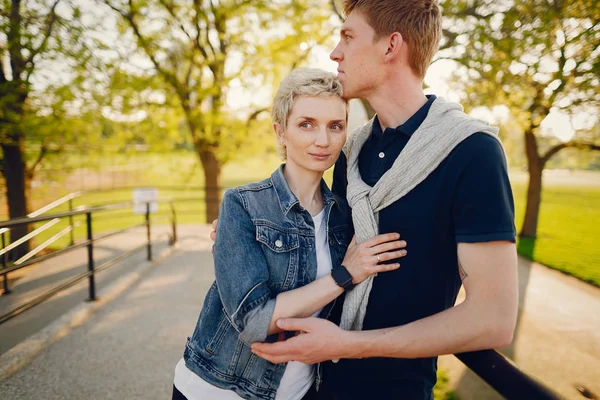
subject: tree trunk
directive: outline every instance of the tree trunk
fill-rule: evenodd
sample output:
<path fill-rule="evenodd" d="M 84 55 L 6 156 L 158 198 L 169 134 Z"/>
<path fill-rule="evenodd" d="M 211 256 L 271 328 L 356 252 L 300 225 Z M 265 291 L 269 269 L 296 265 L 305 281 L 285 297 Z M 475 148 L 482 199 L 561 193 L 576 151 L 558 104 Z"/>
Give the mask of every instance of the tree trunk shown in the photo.
<path fill-rule="evenodd" d="M 203 168 L 205 180 L 206 217 L 206 222 L 210 223 L 218 217 L 219 208 L 221 203 L 221 187 L 220 182 L 221 164 L 212 151 L 204 149 L 196 149 L 197 154 L 198 154 Z"/>
<path fill-rule="evenodd" d="M 23 138 L 21 134 L 9 144 L 2 145 L 4 157 L 4 168 L 3 172 L 6 184 L 6 192 L 9 215 L 10 219 L 25 217 L 29 211 L 29 197 L 28 182 L 26 172 L 26 165 L 23 157 L 24 151 Z M 11 228 L 10 232 L 11 242 L 15 241 L 26 235 L 30 230 L 30 226 L 23 225 Z M 11 258 L 19 257 L 29 251 L 29 241 L 14 250 Z"/>
<path fill-rule="evenodd" d="M 542 183 L 542 175 L 544 164 L 538 153 L 536 139 L 533 133 L 530 131 L 525 133 L 525 143 L 528 165 L 529 179 L 525 215 L 520 234 L 521 238 L 536 238 L 537 234 L 538 219 L 541 201 Z"/>

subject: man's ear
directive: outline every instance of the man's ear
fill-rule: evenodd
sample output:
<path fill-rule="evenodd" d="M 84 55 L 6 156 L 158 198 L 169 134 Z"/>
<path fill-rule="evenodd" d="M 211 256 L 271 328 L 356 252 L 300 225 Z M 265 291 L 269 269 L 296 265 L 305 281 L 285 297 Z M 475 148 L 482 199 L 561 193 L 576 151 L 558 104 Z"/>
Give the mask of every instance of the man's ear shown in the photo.
<path fill-rule="evenodd" d="M 399 32 L 395 32 L 389 36 L 387 42 L 387 47 L 386 52 L 384 58 L 384 63 L 388 63 L 392 61 L 399 56 L 401 48 L 406 45 L 402 36 Z"/>

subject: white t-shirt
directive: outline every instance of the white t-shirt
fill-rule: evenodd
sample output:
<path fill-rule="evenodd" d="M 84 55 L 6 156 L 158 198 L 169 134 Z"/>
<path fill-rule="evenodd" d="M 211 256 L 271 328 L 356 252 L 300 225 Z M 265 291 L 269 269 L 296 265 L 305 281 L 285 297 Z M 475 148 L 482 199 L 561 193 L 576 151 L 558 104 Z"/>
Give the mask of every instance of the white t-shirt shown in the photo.
<path fill-rule="evenodd" d="M 238 400 L 242 398 L 231 390 L 225 390 L 212 385 L 201 378 L 187 368 L 183 358 L 178 363 L 175 369 L 174 386 L 189 400 L 205 400 L 209 399 L 230 400 Z M 300 400 L 309 390 L 314 378 L 314 366 L 292 361 L 287 363 L 286 369 L 280 383 L 276 396 L 276 400 Z M 314 222 L 316 238 L 317 272 L 316 280 L 331 272 L 332 266 L 330 252 L 326 233 L 325 210 L 323 209 L 320 213 L 312 217 Z M 317 317 L 321 309 L 313 315 Z"/>

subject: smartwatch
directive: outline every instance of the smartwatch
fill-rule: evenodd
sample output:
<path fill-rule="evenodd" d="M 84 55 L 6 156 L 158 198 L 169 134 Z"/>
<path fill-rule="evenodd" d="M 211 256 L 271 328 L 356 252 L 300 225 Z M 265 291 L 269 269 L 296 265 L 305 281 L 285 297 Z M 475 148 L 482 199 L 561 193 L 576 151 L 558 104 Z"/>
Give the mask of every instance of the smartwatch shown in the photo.
<path fill-rule="evenodd" d="M 345 266 L 341 265 L 340 266 L 332 268 L 331 274 L 333 278 L 337 285 L 341 287 L 346 291 L 351 290 L 356 285 L 352 281 L 352 276 L 349 272 Z"/>

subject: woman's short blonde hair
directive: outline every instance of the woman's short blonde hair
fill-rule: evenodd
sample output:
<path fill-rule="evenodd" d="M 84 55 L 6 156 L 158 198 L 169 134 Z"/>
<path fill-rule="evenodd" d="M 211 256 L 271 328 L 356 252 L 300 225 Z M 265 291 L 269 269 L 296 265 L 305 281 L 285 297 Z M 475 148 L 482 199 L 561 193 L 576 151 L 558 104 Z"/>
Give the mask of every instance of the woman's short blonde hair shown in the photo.
<path fill-rule="evenodd" d="M 346 104 L 346 120 L 348 116 L 348 103 L 343 97 L 343 93 L 342 86 L 335 74 L 318 69 L 312 68 L 300 68 L 294 70 L 285 78 L 281 82 L 274 98 L 272 110 L 272 117 L 273 123 L 277 123 L 285 132 L 287 129 L 287 121 L 295 105 L 297 99 L 301 97 L 324 97 L 339 96 Z M 285 145 L 277 141 L 277 150 L 282 160 L 286 161 L 286 150 Z"/>

